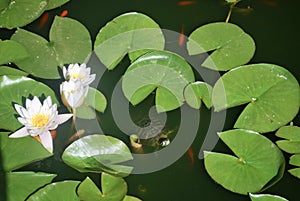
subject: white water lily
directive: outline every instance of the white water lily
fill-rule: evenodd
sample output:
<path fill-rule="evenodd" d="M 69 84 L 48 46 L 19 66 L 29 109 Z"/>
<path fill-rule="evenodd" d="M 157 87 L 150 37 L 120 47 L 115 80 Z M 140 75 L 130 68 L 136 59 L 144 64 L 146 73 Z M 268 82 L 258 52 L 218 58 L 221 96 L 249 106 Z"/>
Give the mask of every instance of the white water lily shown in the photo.
<path fill-rule="evenodd" d="M 71 64 L 67 67 L 69 68 L 63 67 L 63 72 L 64 78 L 68 81 L 73 81 L 75 82 L 80 81 L 83 86 L 87 86 L 93 82 L 96 76 L 95 74 L 90 74 L 91 69 L 88 67 L 87 67 L 85 63 L 84 63 L 79 66 L 79 64 Z"/>
<path fill-rule="evenodd" d="M 52 103 L 51 97 L 49 96 L 44 100 L 43 105 L 40 101 L 35 95 L 32 100 L 26 98 L 26 108 L 16 104 L 14 106 L 19 115 L 18 121 L 25 126 L 18 130 L 8 137 L 13 138 L 17 138 L 27 136 L 29 135 L 33 137 L 39 136 L 40 140 L 42 144 L 49 152 L 53 153 L 53 142 L 52 137 L 50 131 L 56 129 L 58 125 L 63 123 L 67 121 L 68 119 L 72 117 L 72 114 L 58 114 L 57 105 Z"/>
<path fill-rule="evenodd" d="M 88 86 L 85 86 L 80 83 L 82 82 L 75 82 L 71 80 L 67 81 L 64 81 L 60 86 L 60 91 L 63 103 L 68 107 L 75 109 L 75 108 L 79 107 L 83 104 L 84 100 L 87 95 L 88 91 Z"/>

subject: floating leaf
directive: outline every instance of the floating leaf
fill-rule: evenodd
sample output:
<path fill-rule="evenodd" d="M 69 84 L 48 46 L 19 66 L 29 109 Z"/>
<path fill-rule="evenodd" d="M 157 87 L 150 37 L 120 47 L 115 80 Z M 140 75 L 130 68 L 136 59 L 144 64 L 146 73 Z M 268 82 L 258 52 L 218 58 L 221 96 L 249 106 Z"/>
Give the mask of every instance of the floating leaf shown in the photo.
<path fill-rule="evenodd" d="M 11 29 L 13 28 L 25 26 L 39 17 L 47 6 L 47 1 L 45 0 L 14 0 L 12 1 L 5 1 L 3 2 L 7 5 L 1 4 L 0 11 L 0 28 L 6 28 Z"/>
<path fill-rule="evenodd" d="M 219 136 L 235 154 L 237 157 L 221 153 L 205 152 L 205 157 L 204 159 L 205 167 L 208 173 L 214 180 L 225 188 L 231 191 L 242 194 L 246 194 L 250 192 L 254 193 L 260 191 L 272 178 L 276 177 L 285 161 L 281 152 L 270 140 L 256 132 L 242 129 L 237 129 L 220 133 Z"/>
<path fill-rule="evenodd" d="M 297 166 L 299 167 L 295 168 L 288 170 L 289 173 L 296 177 L 300 179 L 300 154 L 296 154 L 292 156 L 291 155 L 289 162 L 289 164 L 296 166 Z"/>
<path fill-rule="evenodd" d="M 60 75 L 58 71 L 58 67 L 68 63 L 75 63 L 86 62 L 90 55 L 92 48 L 91 41 L 89 33 L 85 27 L 77 21 L 66 17 L 63 18 L 56 16 L 50 30 L 50 42 L 38 35 L 22 29 L 18 29 L 12 37 L 12 40 L 16 41 L 23 45 L 27 50 L 31 54 L 29 58 L 23 60 L 16 63 L 21 69 L 35 76 L 43 78 L 54 79 L 60 78 Z"/>
<path fill-rule="evenodd" d="M 180 107 L 184 101 L 183 90 L 189 83 L 194 82 L 194 75 L 191 67 L 183 58 L 173 53 L 164 51 L 155 51 L 143 55 L 129 66 L 123 77 L 122 86 L 123 91 L 127 99 L 134 105 L 139 103 L 155 90 L 156 94 L 155 102 L 156 102 L 158 112 L 169 111 Z"/>
<path fill-rule="evenodd" d="M 29 95 L 41 97 L 42 95 L 46 96 L 51 96 L 52 102 L 58 104 L 55 94 L 50 88 L 42 83 L 36 81 L 32 79 L 26 77 L 16 76 L 0 76 L 0 109 L 1 113 L 0 118 L 0 128 L 8 130 L 14 131 L 21 127 L 21 125 L 16 117 L 17 113 L 13 106 L 15 104 L 23 105 L 24 98 L 28 98 Z"/>
<path fill-rule="evenodd" d="M 7 75 L 22 76 L 26 76 L 29 74 L 25 72 L 11 67 L 5 66 L 0 66 L 0 76 Z"/>
<path fill-rule="evenodd" d="M 6 174 L 7 192 L 7 201 L 17 201 L 26 200 L 27 197 L 39 188 L 51 182 L 52 180 L 56 175 L 39 172 L 40 173 L 30 172 L 11 172 Z M 27 152 L 22 152 L 25 153 Z"/>
<path fill-rule="evenodd" d="M 102 63 L 110 70 L 116 67 L 117 64 L 121 61 L 124 56 L 128 53 L 131 60 L 134 60 L 141 55 L 149 51 L 156 50 L 162 50 L 164 47 L 164 37 L 160 28 L 159 25 L 146 15 L 140 13 L 132 12 L 118 16 L 101 29 L 98 34 L 94 45 L 94 49 L 96 54 L 99 58 Z"/>
<path fill-rule="evenodd" d="M 89 201 L 100 201 L 104 199 L 102 197 L 103 195 L 96 185 L 94 183 L 88 176 L 79 186 L 77 191 L 78 197 L 79 195 L 80 200 Z"/>
<path fill-rule="evenodd" d="M 141 201 L 141 199 L 131 196 L 126 195 L 123 200 L 124 201 Z"/>
<path fill-rule="evenodd" d="M 107 101 L 104 95 L 99 91 L 98 90 L 91 87 L 90 87 L 86 98 L 84 104 L 80 107 L 76 109 L 76 116 L 80 118 L 87 119 L 92 119 L 96 118 L 96 114 L 94 110 L 94 109 L 100 112 L 104 112 L 107 105 Z"/>
<path fill-rule="evenodd" d="M 2 159 L 2 163 L 3 171 L 7 172 L 10 171 L 17 169 L 30 163 L 39 160 L 46 158 L 52 155 L 52 154 L 43 147 L 38 141 L 31 137 L 27 136 L 28 137 L 18 138 L 10 138 L 8 137 L 8 133 L 0 133 L 0 147 Z"/>
<path fill-rule="evenodd" d="M 277 131 L 275 135 L 282 138 L 284 138 L 287 140 L 280 140 L 276 142 L 279 147 L 279 148 L 288 153 L 294 154 L 296 153 L 300 153 L 300 128 L 296 126 L 285 126 L 283 127 L 282 127 Z"/>
<path fill-rule="evenodd" d="M 188 85 L 184 90 L 184 96 L 187 103 L 187 104 L 196 109 L 200 109 L 201 105 L 201 102 L 202 100 L 207 108 L 211 108 L 212 104 L 211 103 L 211 98 L 212 88 L 209 84 L 202 82 L 198 81 Z"/>
<path fill-rule="evenodd" d="M 250 193 L 249 195 L 251 199 L 251 201 L 288 201 L 288 200 L 279 196 L 266 194 L 252 194 Z"/>
<path fill-rule="evenodd" d="M 251 65 L 245 65 L 232 70 L 223 75 L 216 83 L 213 89 L 212 96 L 212 102 L 216 111 L 218 111 L 244 104 L 248 104 L 233 127 L 240 128 L 254 130 L 258 132 L 266 132 L 273 131 L 286 124 L 294 118 L 298 112 L 299 108 L 300 95 L 299 84 L 293 75 L 285 69 L 279 66 L 271 64 L 255 64 Z"/>
<path fill-rule="evenodd" d="M 233 24 L 220 22 L 216 22 L 218 23 L 213 23 L 202 26 L 192 32 L 187 43 L 187 48 L 190 55 L 200 54 L 206 52 L 213 51 L 208 58 L 204 62 L 202 66 L 212 69 L 219 70 L 228 70 L 247 63 L 253 57 L 255 50 L 255 44 L 252 38 L 239 27 Z"/>
<path fill-rule="evenodd" d="M 132 167 L 126 166 L 118 164 L 130 160 L 132 160 L 132 156 L 127 146 L 121 141 L 117 139 L 110 136 L 96 134 L 94 135 L 86 136 L 74 142 L 66 148 L 63 154 L 62 158 L 65 163 L 77 170 L 81 172 L 106 172 L 115 175 L 122 176 L 126 176 L 132 171 Z"/>
<path fill-rule="evenodd" d="M 24 59 L 24 58 L 29 57 L 29 55 L 24 47 L 20 44 L 14 41 L 10 40 L 6 40 L 4 41 L 0 41 L 0 64 L 8 64 L 9 62 L 13 62 Z"/>
<path fill-rule="evenodd" d="M 39 190 L 28 198 L 27 201 L 51 201 L 55 200 L 72 201 L 80 201 L 80 200 L 76 193 L 76 189 L 78 185 L 81 182 L 77 181 L 62 181 L 64 182 L 59 182 L 50 184 Z"/>
<path fill-rule="evenodd" d="M 61 6 L 66 3 L 70 1 L 71 0 L 48 0 L 48 4 L 47 5 L 46 10 L 50 10 L 58 7 Z"/>

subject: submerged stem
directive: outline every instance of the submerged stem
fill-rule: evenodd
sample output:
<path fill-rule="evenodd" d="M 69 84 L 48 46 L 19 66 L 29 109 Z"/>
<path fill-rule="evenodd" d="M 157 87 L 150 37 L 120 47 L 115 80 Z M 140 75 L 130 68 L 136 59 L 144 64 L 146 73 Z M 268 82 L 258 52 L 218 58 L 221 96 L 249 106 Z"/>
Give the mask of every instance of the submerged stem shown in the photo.
<path fill-rule="evenodd" d="M 75 124 L 76 118 L 76 108 L 72 108 L 73 114 L 73 121 Z"/>
<path fill-rule="evenodd" d="M 233 8 L 237 5 L 236 4 L 240 2 L 242 0 L 236 0 L 235 2 L 230 4 L 230 9 L 226 18 L 225 22 L 228 23 L 232 13 Z"/>

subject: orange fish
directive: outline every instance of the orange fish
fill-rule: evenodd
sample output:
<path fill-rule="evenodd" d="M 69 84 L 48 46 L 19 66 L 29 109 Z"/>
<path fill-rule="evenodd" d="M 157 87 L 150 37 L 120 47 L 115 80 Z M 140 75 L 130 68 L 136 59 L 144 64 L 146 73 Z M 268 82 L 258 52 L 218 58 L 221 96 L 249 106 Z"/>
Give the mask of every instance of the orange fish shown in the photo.
<path fill-rule="evenodd" d="M 40 19 L 39 28 L 40 29 L 45 25 L 49 18 L 49 13 L 47 12 L 45 12 Z"/>
<path fill-rule="evenodd" d="M 184 31 L 184 27 L 182 24 L 181 32 L 179 36 L 178 42 L 179 46 L 182 46 L 184 44 L 185 38 Z"/>
<path fill-rule="evenodd" d="M 191 147 L 187 150 L 187 153 L 191 161 L 191 164 L 194 164 L 194 153 Z"/>
<path fill-rule="evenodd" d="M 68 10 L 63 10 L 60 15 L 60 17 L 64 17 L 68 15 Z"/>
<path fill-rule="evenodd" d="M 177 5 L 182 6 L 188 6 L 192 4 L 196 3 L 196 1 L 179 1 L 177 4 Z"/>
<path fill-rule="evenodd" d="M 53 140 L 54 139 L 55 139 L 57 133 L 56 130 L 51 130 L 50 132 Z"/>

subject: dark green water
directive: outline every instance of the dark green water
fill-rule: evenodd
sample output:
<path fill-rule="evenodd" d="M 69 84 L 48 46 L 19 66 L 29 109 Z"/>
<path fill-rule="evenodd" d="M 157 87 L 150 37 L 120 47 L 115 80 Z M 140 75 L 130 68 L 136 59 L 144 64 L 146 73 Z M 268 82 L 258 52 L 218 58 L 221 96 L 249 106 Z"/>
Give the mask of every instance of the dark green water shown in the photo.
<path fill-rule="evenodd" d="M 69 17 L 79 20 L 88 28 L 94 41 L 99 29 L 116 16 L 129 11 L 135 11 L 143 13 L 151 17 L 164 29 L 180 32 L 182 25 L 184 25 L 185 34 L 189 35 L 196 27 L 212 22 L 225 21 L 228 9 L 223 0 L 199 0 L 188 6 L 178 6 L 176 0 L 122 0 L 108 1 L 87 0 L 83 1 L 71 0 L 71 2 L 60 8 L 50 11 L 50 16 L 59 15 L 62 10 L 67 9 Z M 131 175 L 126 178 L 129 188 L 129 193 L 147 201 L 172 201 L 193 200 L 225 201 L 229 200 L 244 201 L 251 200 L 246 196 L 235 194 L 222 188 L 209 177 L 204 168 L 203 161 L 198 159 L 198 153 L 208 127 L 210 113 L 205 109 L 200 110 L 201 119 L 197 136 L 192 145 L 194 153 L 194 163 L 186 152 L 181 158 L 165 169 L 152 173 Z M 297 48 L 300 44 L 300 31 L 299 27 L 300 11 L 300 2 L 293 0 L 246 0 L 239 5 L 243 7 L 249 6 L 254 9 L 249 13 L 243 13 L 233 12 L 230 22 L 235 23 L 240 26 L 254 38 L 257 47 L 255 55 L 250 63 L 266 62 L 280 65 L 291 71 L 299 81 L 300 80 L 299 55 Z M 57 132 L 67 133 L 59 136 L 55 139 L 56 154 L 53 158 L 27 166 L 22 170 L 39 170 L 58 174 L 56 180 L 73 179 L 81 180 L 88 175 L 98 184 L 99 175 L 93 174 L 81 174 L 63 164 L 60 160 L 60 155 L 67 140 L 74 131 L 69 131 L 70 125 L 62 125 Z M 298 191 L 300 181 L 286 173 L 282 180 L 265 192 L 282 196 L 292 201 L 298 201 L 300 193 Z M 125 70 L 129 62 L 125 59 L 117 69 L 111 72 L 105 72 L 97 87 L 109 98 L 116 84 Z M 104 114 L 98 114 L 98 119 L 104 132 L 118 137 L 128 143 L 128 137 L 121 132 L 114 121 L 110 107 L 109 106 Z M 144 107 L 130 108 L 131 115 L 136 118 L 143 117 L 152 102 L 152 96 L 142 103 Z M 176 125 L 180 123 L 180 110 L 168 113 L 167 122 L 168 129 L 176 129 Z M 224 130 L 232 128 L 238 113 L 243 108 L 236 108 L 228 111 Z M 42 34 L 46 38 L 51 21 L 42 29 L 37 29 L 39 21 L 29 24 L 26 29 Z M 218 143 L 214 150 L 217 151 L 228 152 L 223 143 Z M 11 32 L 4 32 L 2 38 L 9 37 Z M 49 82 L 54 89 L 58 89 L 59 85 Z M 295 121 L 299 126 L 299 114 Z M 267 134 L 271 139 L 273 134 Z"/>

